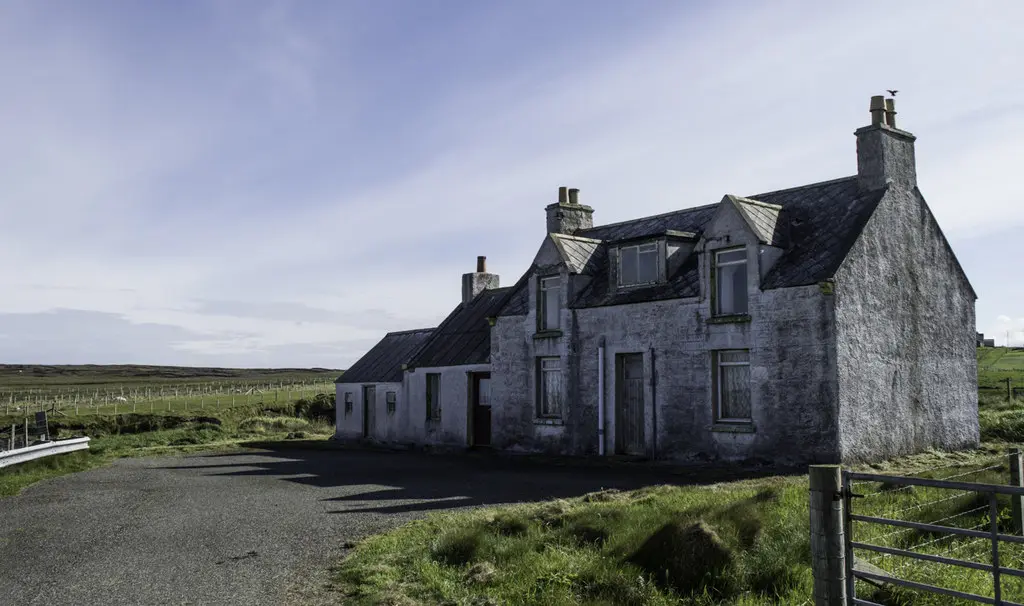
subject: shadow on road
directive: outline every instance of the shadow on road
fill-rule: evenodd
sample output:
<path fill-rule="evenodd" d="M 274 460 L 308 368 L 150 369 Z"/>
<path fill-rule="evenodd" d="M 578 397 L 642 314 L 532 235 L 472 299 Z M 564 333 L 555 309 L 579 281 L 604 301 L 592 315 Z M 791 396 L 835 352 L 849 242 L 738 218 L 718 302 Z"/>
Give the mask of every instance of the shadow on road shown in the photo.
<path fill-rule="evenodd" d="M 391 514 L 567 498 L 605 489 L 629 490 L 658 484 L 695 485 L 796 473 L 803 473 L 802 469 L 715 464 L 670 467 L 640 463 L 586 464 L 571 459 L 512 456 L 494 453 L 436 454 L 347 449 L 302 448 L 295 444 L 264 443 L 254 452 L 197 455 L 189 458 L 199 464 L 162 467 L 166 469 L 210 469 L 209 475 L 242 477 L 247 476 L 273 477 L 284 481 L 324 488 L 347 488 L 344 495 L 322 499 L 345 507 L 329 513 L 373 512 Z M 232 462 L 216 463 L 221 458 L 233 458 Z"/>

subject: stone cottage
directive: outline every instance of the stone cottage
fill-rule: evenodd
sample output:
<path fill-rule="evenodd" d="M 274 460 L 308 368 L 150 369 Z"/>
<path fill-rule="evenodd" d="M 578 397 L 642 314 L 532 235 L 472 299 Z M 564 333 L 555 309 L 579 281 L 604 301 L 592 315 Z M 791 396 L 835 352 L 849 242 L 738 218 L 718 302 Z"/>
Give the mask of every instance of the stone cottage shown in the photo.
<path fill-rule="evenodd" d="M 436 330 L 416 332 L 418 343 L 393 332 L 341 377 L 338 384 L 337 436 L 416 444 L 442 444 L 564 454 L 623 455 L 684 460 L 747 459 L 800 463 L 877 460 L 932 448 L 962 449 L 979 443 L 975 342 L 975 293 L 917 186 L 913 134 L 896 127 L 893 99 L 871 98 L 870 124 L 856 131 L 857 174 L 844 178 L 749 196 L 725 195 L 718 203 L 595 227 L 592 208 L 580 203 L 578 189 L 560 188 L 558 200 L 546 207 L 546 234 L 530 267 L 513 286 L 503 288 L 479 258 L 477 271 L 463 276 L 463 300 Z M 382 385 L 396 402 L 382 410 L 379 392 Z M 389 361 L 372 373 L 377 358 Z"/>

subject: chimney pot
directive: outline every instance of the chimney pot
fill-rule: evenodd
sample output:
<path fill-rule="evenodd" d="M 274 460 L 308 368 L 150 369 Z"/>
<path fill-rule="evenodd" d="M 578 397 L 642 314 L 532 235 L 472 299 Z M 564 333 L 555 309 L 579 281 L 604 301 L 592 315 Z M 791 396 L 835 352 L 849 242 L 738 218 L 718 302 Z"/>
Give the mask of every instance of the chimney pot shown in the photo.
<path fill-rule="evenodd" d="M 871 124 L 874 126 L 886 123 L 885 114 L 885 109 L 886 103 L 882 95 L 871 96 L 870 106 Z"/>
<path fill-rule="evenodd" d="M 477 258 L 476 273 L 486 273 L 486 256 L 478 256 Z"/>
<path fill-rule="evenodd" d="M 885 122 L 889 127 L 896 128 L 895 116 L 897 112 L 895 111 L 894 106 L 894 99 L 885 99 L 884 104 L 885 118 Z"/>
<path fill-rule="evenodd" d="M 574 205 L 578 204 L 578 198 L 579 188 L 569 188 L 568 191 L 568 203 Z"/>
<path fill-rule="evenodd" d="M 558 188 L 558 204 L 566 204 L 568 201 L 568 194 L 567 192 L 568 188 L 564 186 Z"/>

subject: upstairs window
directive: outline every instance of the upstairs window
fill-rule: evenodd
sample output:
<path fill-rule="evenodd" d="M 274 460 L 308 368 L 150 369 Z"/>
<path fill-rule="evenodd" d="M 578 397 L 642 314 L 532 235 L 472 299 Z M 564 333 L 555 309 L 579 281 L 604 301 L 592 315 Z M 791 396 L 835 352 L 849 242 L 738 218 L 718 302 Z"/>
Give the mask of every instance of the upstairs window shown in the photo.
<path fill-rule="evenodd" d="M 538 326 L 539 330 L 558 330 L 560 327 L 560 276 L 552 276 L 550 277 L 542 277 L 539 281 L 539 305 Z"/>
<path fill-rule="evenodd" d="M 618 282 L 620 286 L 628 286 L 654 283 L 658 281 L 659 274 L 658 253 L 658 247 L 656 243 L 647 243 L 630 246 L 619 247 L 619 278 Z"/>
<path fill-rule="evenodd" d="M 428 373 L 426 376 L 426 417 L 428 421 L 441 421 L 440 381 L 440 373 Z"/>
<path fill-rule="evenodd" d="M 747 260 L 745 248 L 714 252 L 713 276 L 714 310 L 715 315 L 735 315 L 748 313 L 747 268 Z"/>

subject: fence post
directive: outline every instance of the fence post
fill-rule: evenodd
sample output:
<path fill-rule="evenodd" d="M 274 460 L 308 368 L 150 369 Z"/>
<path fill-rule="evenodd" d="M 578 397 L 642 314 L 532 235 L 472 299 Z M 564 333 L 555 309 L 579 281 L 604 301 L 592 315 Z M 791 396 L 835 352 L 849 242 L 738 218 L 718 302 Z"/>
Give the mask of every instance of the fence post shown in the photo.
<path fill-rule="evenodd" d="M 27 416 L 24 420 L 24 433 L 25 447 L 29 446 L 29 422 Z"/>
<path fill-rule="evenodd" d="M 1019 448 L 1014 448 L 1009 451 L 1010 486 L 1024 487 L 1024 458 Z M 1010 496 L 1011 502 L 1011 525 L 1018 534 L 1024 533 L 1024 497 L 1016 495 Z"/>
<path fill-rule="evenodd" d="M 1007 390 L 1007 401 L 1013 401 L 1012 388 L 1012 379 L 1009 377 L 1006 378 Z"/>
<path fill-rule="evenodd" d="M 846 606 L 847 600 L 844 523 L 844 503 L 841 491 L 841 467 L 837 465 L 813 465 L 809 467 L 810 521 L 810 542 L 815 606 Z"/>

